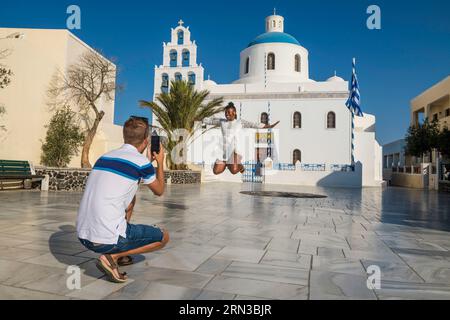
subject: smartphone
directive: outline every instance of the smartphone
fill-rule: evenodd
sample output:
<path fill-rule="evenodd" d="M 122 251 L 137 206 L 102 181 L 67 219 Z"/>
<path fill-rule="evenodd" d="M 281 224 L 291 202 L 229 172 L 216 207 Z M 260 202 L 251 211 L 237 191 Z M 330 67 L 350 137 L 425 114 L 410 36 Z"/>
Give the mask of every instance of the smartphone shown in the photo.
<path fill-rule="evenodd" d="M 160 147 L 161 141 L 160 136 L 156 135 L 152 135 L 151 140 L 151 151 L 152 155 L 154 153 L 159 154 L 161 150 L 160 151 Z"/>

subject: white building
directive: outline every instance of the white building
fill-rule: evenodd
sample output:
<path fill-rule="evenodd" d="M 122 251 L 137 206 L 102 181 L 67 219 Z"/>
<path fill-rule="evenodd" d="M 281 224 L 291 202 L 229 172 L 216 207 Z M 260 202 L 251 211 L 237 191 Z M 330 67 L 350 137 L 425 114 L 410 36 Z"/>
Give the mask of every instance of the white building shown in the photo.
<path fill-rule="evenodd" d="M 210 99 L 223 96 L 226 103 L 232 101 L 238 109 L 238 117 L 254 122 L 281 121 L 276 130 L 246 130 L 246 144 L 248 153 L 244 157 L 249 163 L 264 162 L 269 159 L 265 170 L 259 171 L 255 180 L 262 180 L 269 183 L 334 186 L 380 186 L 382 179 L 382 150 L 375 138 L 375 116 L 367 114 L 355 118 L 354 146 L 355 166 L 351 166 L 352 162 L 352 121 L 351 114 L 345 104 L 349 95 L 348 82 L 335 75 L 324 81 L 314 81 L 309 76 L 309 52 L 292 36 L 284 32 L 284 18 L 278 15 L 266 17 L 266 32 L 255 38 L 240 54 L 240 78 L 231 84 L 218 84 L 209 79 L 204 81 L 204 70 L 196 61 L 197 49 L 195 42 L 191 42 L 190 30 L 180 22 L 178 27 L 172 30 L 172 38 L 170 44 L 164 44 L 164 65 L 155 69 L 155 95 L 167 90 L 169 81 L 177 79 L 190 80 L 197 89 L 206 89 L 210 91 Z M 212 129 L 203 134 L 197 132 L 195 141 L 189 149 L 189 157 L 192 163 L 204 163 L 207 173 L 216 159 L 221 142 L 219 129 Z M 225 174 L 217 179 L 232 181 L 241 181 L 242 177 Z M 245 178 L 252 180 L 255 174 L 250 166 Z"/>
<path fill-rule="evenodd" d="M 5 129 L 0 131 L 0 160 L 14 160 L 29 161 L 36 165 L 40 164 L 42 142 L 46 139 L 47 127 L 55 111 L 49 108 L 49 100 L 47 92 L 53 77 L 59 72 L 65 73 L 72 64 L 77 63 L 80 56 L 87 52 L 93 52 L 93 49 L 67 30 L 32 29 L 14 28 L 0 28 L 0 48 L 7 49 L 9 54 L 0 61 L 4 65 L 13 72 L 11 84 L 4 89 L 0 90 L 0 103 L 5 106 L 6 112 L 0 119 L 0 123 Z M 114 125 L 114 101 L 107 101 L 103 98 L 99 108 L 106 113 L 100 125 L 90 151 L 90 161 L 93 165 L 102 154 L 123 145 L 122 126 Z M 81 167 L 81 150 L 79 156 L 72 158 L 70 167 Z M 77 112 L 76 106 L 72 106 L 73 110 Z"/>

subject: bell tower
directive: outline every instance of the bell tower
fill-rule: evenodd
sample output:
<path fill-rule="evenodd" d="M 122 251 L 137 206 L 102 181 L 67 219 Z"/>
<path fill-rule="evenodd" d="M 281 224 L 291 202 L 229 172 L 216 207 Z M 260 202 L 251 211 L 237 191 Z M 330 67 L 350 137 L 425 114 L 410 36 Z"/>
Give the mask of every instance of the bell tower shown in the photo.
<path fill-rule="evenodd" d="M 184 27 L 184 21 L 180 20 L 177 27 L 171 29 L 171 41 L 167 43 L 163 43 L 163 65 L 155 67 L 154 97 L 161 93 L 168 93 L 170 90 L 170 85 L 171 81 L 184 80 L 192 84 L 197 90 L 202 89 L 204 78 L 204 70 L 201 64 L 197 64 L 197 46 L 195 41 L 191 41 L 191 33 L 188 27 Z"/>

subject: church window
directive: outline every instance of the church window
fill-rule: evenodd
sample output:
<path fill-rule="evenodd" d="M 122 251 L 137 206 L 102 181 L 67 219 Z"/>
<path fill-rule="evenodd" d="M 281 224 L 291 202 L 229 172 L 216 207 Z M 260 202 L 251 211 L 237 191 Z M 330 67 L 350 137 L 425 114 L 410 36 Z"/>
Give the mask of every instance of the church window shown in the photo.
<path fill-rule="evenodd" d="M 327 116 L 327 128 L 330 129 L 335 129 L 336 127 L 336 114 L 333 112 L 329 112 Z"/>
<path fill-rule="evenodd" d="M 184 31 L 180 30 L 178 32 L 178 45 L 183 45 L 184 43 Z"/>
<path fill-rule="evenodd" d="M 275 54 L 271 53 L 268 54 L 267 63 L 267 69 L 270 70 L 275 70 Z"/>
<path fill-rule="evenodd" d="M 175 81 L 182 81 L 182 77 L 181 73 L 176 73 L 175 76 Z"/>
<path fill-rule="evenodd" d="M 269 123 L 269 118 L 268 114 L 264 112 L 264 113 L 261 114 L 261 123 L 265 124 L 266 125 L 270 124 Z"/>
<path fill-rule="evenodd" d="M 302 117 L 300 112 L 295 112 L 293 118 L 293 128 L 296 129 L 300 129 L 302 126 Z"/>
<path fill-rule="evenodd" d="M 169 91 L 169 76 L 167 74 L 163 74 L 162 76 L 162 80 L 161 91 L 163 93 L 168 93 Z"/>
<path fill-rule="evenodd" d="M 245 74 L 248 74 L 249 72 L 250 63 L 250 59 L 248 56 L 246 60 L 245 70 Z"/>
<path fill-rule="evenodd" d="M 178 54 L 176 50 L 172 50 L 170 53 L 170 67 L 177 67 L 177 62 Z"/>
<path fill-rule="evenodd" d="M 296 162 L 301 162 L 301 151 L 297 149 L 295 151 L 294 149 L 293 156 L 293 165 L 295 165 L 298 163 Z"/>
<path fill-rule="evenodd" d="M 195 73 L 191 72 L 188 75 L 188 83 L 191 85 L 195 85 L 196 83 L 196 77 Z"/>
<path fill-rule="evenodd" d="M 185 49 L 184 51 L 183 49 L 182 58 L 183 56 L 182 62 L 182 66 L 185 67 L 189 67 L 190 65 L 190 54 L 189 50 Z"/>
<path fill-rule="evenodd" d="M 298 53 L 295 57 L 295 71 L 297 72 L 301 72 L 301 58 L 299 54 Z"/>

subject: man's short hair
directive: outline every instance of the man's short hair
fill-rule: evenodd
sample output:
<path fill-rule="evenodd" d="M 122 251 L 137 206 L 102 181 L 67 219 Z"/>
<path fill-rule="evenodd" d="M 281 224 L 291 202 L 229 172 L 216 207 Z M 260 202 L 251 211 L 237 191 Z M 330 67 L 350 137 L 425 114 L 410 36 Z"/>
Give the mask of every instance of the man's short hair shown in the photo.
<path fill-rule="evenodd" d="M 145 139 L 149 137 L 150 127 L 149 129 L 149 124 L 144 121 L 140 119 L 130 118 L 124 125 L 123 131 L 124 143 L 132 145 L 136 147 L 140 146 L 144 141 Z"/>

